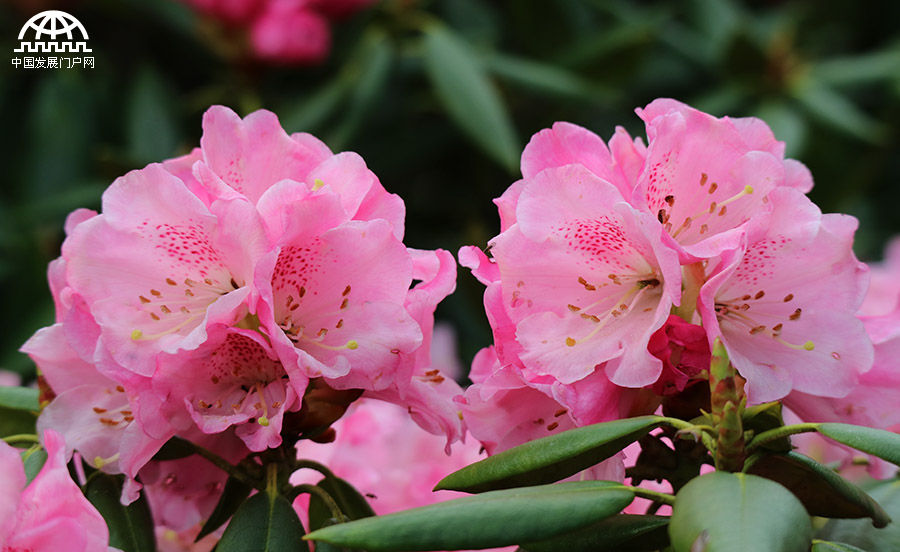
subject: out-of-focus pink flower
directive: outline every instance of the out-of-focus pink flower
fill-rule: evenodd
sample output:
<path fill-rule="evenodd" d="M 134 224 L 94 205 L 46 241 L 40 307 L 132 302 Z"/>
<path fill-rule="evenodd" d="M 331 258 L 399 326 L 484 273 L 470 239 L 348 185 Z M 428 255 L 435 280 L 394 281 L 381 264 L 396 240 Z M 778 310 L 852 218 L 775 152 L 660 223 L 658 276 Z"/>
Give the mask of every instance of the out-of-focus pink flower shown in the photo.
<path fill-rule="evenodd" d="M 374 4 L 375 0 L 183 0 L 202 13 L 225 23 L 231 33 L 246 34 L 252 57 L 267 62 L 280 65 L 312 65 L 323 61 L 328 55 L 331 45 L 330 21 L 343 19 Z"/>
<path fill-rule="evenodd" d="M 859 312 L 860 316 L 877 316 L 889 314 L 900 308 L 900 237 L 894 237 L 886 248 L 884 260 L 880 263 L 869 263 L 871 277 L 868 291 Z"/>
<path fill-rule="evenodd" d="M 314 64 L 324 60 L 330 49 L 331 35 L 328 23 L 324 17 L 304 3 L 293 0 L 269 0 L 257 18 L 253 20 L 250 29 L 250 39 L 255 55 L 260 59 L 281 64 Z"/>
<path fill-rule="evenodd" d="M 210 515 L 219 499 L 226 480 L 227 474 L 199 456 L 194 455 L 176 460 L 150 462 L 141 472 L 141 478 L 153 515 L 154 523 L 180 533 L 202 524 Z"/>
<path fill-rule="evenodd" d="M 342 19 L 371 6 L 377 3 L 379 0 L 311 0 L 310 3 L 313 8 L 333 19 Z"/>
<path fill-rule="evenodd" d="M 21 385 L 21 377 L 18 373 L 5 370 L 0 370 L 0 387 L 13 387 Z"/>
<path fill-rule="evenodd" d="M 109 533 L 105 522 L 99 513 L 87 500 L 71 477 L 66 466 L 65 445 L 60 435 L 51 430 L 44 432 L 44 443 L 48 456 L 47 461 L 32 482 L 26 486 L 26 477 L 18 450 L 0 441 L 0 548 L 5 551 L 31 550 L 38 551 L 103 552 L 114 550 L 108 547 Z"/>
<path fill-rule="evenodd" d="M 444 440 L 416 426 L 402 408 L 377 400 L 362 400 L 351 407 L 351 411 L 334 425 L 338 435 L 333 443 L 323 444 L 307 443 L 299 447 L 299 457 L 321 462 L 339 477 L 345 479 L 366 496 L 377 515 L 382 515 L 460 497 L 466 494 L 452 491 L 431 491 L 436 483 L 445 476 L 484 457 L 477 441 L 471 440 L 466 443 L 455 443 L 450 453 L 445 452 Z M 315 472 L 301 471 L 292 476 L 292 482 L 314 482 L 320 478 Z M 294 503 L 299 515 L 305 520 L 308 497 L 302 496 Z"/>

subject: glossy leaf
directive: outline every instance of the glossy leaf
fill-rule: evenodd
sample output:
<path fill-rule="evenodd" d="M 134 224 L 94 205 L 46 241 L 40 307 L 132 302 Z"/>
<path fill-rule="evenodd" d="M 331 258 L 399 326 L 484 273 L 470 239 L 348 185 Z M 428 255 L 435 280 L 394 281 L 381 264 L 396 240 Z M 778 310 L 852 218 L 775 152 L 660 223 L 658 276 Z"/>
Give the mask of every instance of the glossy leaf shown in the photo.
<path fill-rule="evenodd" d="M 12 410 L 19 410 L 36 412 L 40 409 L 39 400 L 39 394 L 38 390 L 24 387 L 0 386 L 0 407 Z"/>
<path fill-rule="evenodd" d="M 871 454 L 896 465 L 900 465 L 900 435 L 889 431 L 854 425 L 837 423 L 822 423 L 817 426 L 818 432 L 838 442 L 864 452 Z"/>
<path fill-rule="evenodd" d="M 374 516 L 375 513 L 364 497 L 349 483 L 341 478 L 331 477 L 326 477 L 316 485 L 331 496 L 346 517 L 351 520 Z M 310 494 L 309 517 L 311 530 L 317 529 L 326 526 L 329 520 L 333 521 L 331 511 L 322 499 L 315 494 Z"/>
<path fill-rule="evenodd" d="M 886 129 L 882 124 L 863 111 L 845 96 L 823 84 L 812 81 L 797 89 L 796 96 L 801 104 L 814 116 L 832 127 L 858 139 L 875 144 L 880 143 L 886 134 Z"/>
<path fill-rule="evenodd" d="M 121 504 L 120 499 L 122 484 L 122 477 L 96 472 L 89 479 L 85 488 L 85 496 L 97 509 L 107 523 L 110 534 L 110 546 L 125 552 L 152 552 L 156 550 L 156 541 L 152 516 L 148 503 L 143 494 L 138 499 L 127 506 Z"/>
<path fill-rule="evenodd" d="M 875 528 L 868 520 L 861 519 L 857 520 L 831 520 L 817 533 L 816 537 L 824 540 L 849 544 L 869 552 L 891 551 L 900 550 L 900 523 L 895 522 L 882 529 Z M 870 496 L 880 504 L 888 514 L 896 519 L 900 519 L 900 481 L 894 480 L 881 483 L 873 488 L 867 489 Z"/>
<path fill-rule="evenodd" d="M 214 509 L 196 537 L 195 542 L 212 533 L 229 520 L 248 497 L 253 487 L 233 477 L 229 477 L 226 482 L 221 496 Z"/>
<path fill-rule="evenodd" d="M 870 517 L 877 527 L 883 527 L 890 522 L 890 517 L 868 494 L 830 469 L 799 453 L 792 452 L 784 455 L 771 455 L 761 459 L 752 466 L 749 472 L 777 482 L 789 489 L 805 506 L 810 515 L 837 518 L 855 518 Z"/>
<path fill-rule="evenodd" d="M 303 539 L 304 532 L 302 524 L 290 503 L 283 496 L 260 492 L 244 502 L 234 515 L 216 548 L 216 552 L 309 552 L 309 547 Z"/>
<path fill-rule="evenodd" d="M 526 443 L 475 463 L 449 475 L 438 483 L 435 490 L 446 489 L 473 492 L 549 483 L 563 479 L 605 460 L 660 425 L 660 418 L 653 416 L 645 416 L 596 424 L 563 432 Z"/>
<path fill-rule="evenodd" d="M 868 552 L 864 550 L 854 546 L 842 543 L 826 541 L 814 540 L 810 552 Z"/>
<path fill-rule="evenodd" d="M 513 171 L 517 168 L 521 146 L 516 136 L 507 108 L 476 55 L 471 50 L 464 40 L 442 25 L 432 24 L 425 28 L 424 51 L 424 61 L 427 74 L 440 101 L 451 118 L 476 144 L 508 170 Z"/>
<path fill-rule="evenodd" d="M 302 99 L 300 103 L 282 108 L 279 112 L 282 114 L 280 118 L 285 129 L 289 132 L 313 132 L 322 127 L 324 123 L 337 109 L 350 91 L 352 83 L 349 79 L 339 77 Z"/>
<path fill-rule="evenodd" d="M 477 549 L 503 546 L 546 539 L 570 532 L 617 513 L 634 499 L 633 493 L 619 483 L 604 481 L 582 481 L 488 492 L 379 517 L 369 518 L 323 528 L 311 533 L 307 538 L 325 541 L 335 545 L 372 551 L 435 550 Z"/>
<path fill-rule="evenodd" d="M 521 548 L 528 552 L 555 552 L 563 550 L 567 552 L 637 552 L 661 550 L 667 546 L 669 541 L 667 531 L 669 517 L 621 514 L 611 517 L 589 525 L 571 533 L 543 541 L 523 544 Z"/>
<path fill-rule="evenodd" d="M 677 552 L 693 552 L 701 549 L 710 552 L 808 552 L 812 533 L 810 519 L 802 504 L 782 485 L 757 476 L 738 473 L 714 472 L 692 480 L 677 494 L 669 529 L 673 550 Z"/>
<path fill-rule="evenodd" d="M 35 478 L 42 468 L 48 457 L 47 452 L 42 448 L 38 448 L 22 452 L 23 464 L 27 482 L 29 483 Z"/>

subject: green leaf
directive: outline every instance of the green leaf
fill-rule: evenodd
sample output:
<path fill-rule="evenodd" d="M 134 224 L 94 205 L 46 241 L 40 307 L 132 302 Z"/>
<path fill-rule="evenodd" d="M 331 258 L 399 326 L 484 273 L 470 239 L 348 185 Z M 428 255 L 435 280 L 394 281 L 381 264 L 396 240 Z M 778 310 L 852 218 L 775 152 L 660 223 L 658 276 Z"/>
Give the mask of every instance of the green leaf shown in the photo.
<path fill-rule="evenodd" d="M 0 437 L 22 434 L 35 434 L 37 417 L 33 412 L 2 407 L 0 407 Z"/>
<path fill-rule="evenodd" d="M 216 548 L 216 552 L 286 552 L 309 551 L 308 545 L 303 539 L 304 531 L 300 520 L 290 504 L 283 496 L 261 492 L 244 502 L 234 515 Z"/>
<path fill-rule="evenodd" d="M 85 488 L 85 496 L 97 509 L 108 525 L 110 534 L 109 545 L 125 552 L 155 552 L 156 546 L 153 519 L 146 499 L 143 494 L 134 502 L 127 506 L 121 504 L 120 499 L 123 477 L 97 472 L 91 476 Z"/>
<path fill-rule="evenodd" d="M 867 520 L 830 520 L 815 537 L 825 540 L 848 544 L 870 552 L 891 551 L 900 550 L 900 523 L 892 523 L 881 529 L 874 528 Z M 879 503 L 887 513 L 895 518 L 900 518 L 900 481 L 894 479 L 868 489 L 869 495 Z"/>
<path fill-rule="evenodd" d="M 149 67 L 145 67 L 139 71 L 134 82 L 127 108 L 126 121 L 128 152 L 133 159 L 140 163 L 156 161 L 171 157 L 178 145 L 179 135 L 172 98 L 176 97 L 171 85 L 165 82 L 161 74 Z"/>
<path fill-rule="evenodd" d="M 661 550 L 668 546 L 669 541 L 667 531 L 669 517 L 621 514 L 602 520 L 570 533 L 551 539 L 538 542 L 522 544 L 521 548 L 529 552 L 556 552 L 562 550 L 569 552 L 637 552 Z"/>
<path fill-rule="evenodd" d="M 842 543 L 818 540 L 814 540 L 810 552 L 865 552 L 867 551 L 854 546 Z"/>
<path fill-rule="evenodd" d="M 351 520 L 374 516 L 376 514 L 364 497 L 349 483 L 341 478 L 331 477 L 326 477 L 316 485 L 330 495 L 339 507 L 344 515 Z M 310 529 L 314 530 L 326 526 L 332 518 L 332 513 L 324 501 L 315 494 L 310 494 L 309 516 L 310 522 Z"/>
<path fill-rule="evenodd" d="M 799 453 L 793 452 L 783 455 L 769 455 L 754 463 L 748 472 L 777 482 L 789 489 L 803 504 L 810 515 L 835 518 L 855 518 L 870 517 L 876 527 L 885 527 L 890 521 L 890 517 L 868 494 L 830 469 Z"/>
<path fill-rule="evenodd" d="M 362 548 L 373 552 L 411 550 L 452 550 L 488 548 L 547 539 L 578 529 L 598 520 L 614 515 L 634 499 L 633 493 L 618 483 L 603 481 L 582 481 L 488 492 L 480 495 L 461 498 L 384 516 L 368 518 L 322 528 L 310 534 L 307 538 L 350 548 Z"/>
<path fill-rule="evenodd" d="M 346 110 L 336 128 L 327 135 L 325 140 L 332 149 L 338 150 L 343 148 L 352 138 L 362 123 L 375 111 L 374 107 L 386 85 L 395 58 L 393 49 L 385 35 L 380 32 L 371 32 L 363 39 L 357 60 L 352 61 L 348 76 L 352 86 Z"/>
<path fill-rule="evenodd" d="M 559 66 L 502 54 L 494 54 L 486 58 L 486 65 L 494 74 L 511 83 L 542 93 L 597 102 L 610 100 L 614 95 L 613 91 L 598 86 Z"/>
<path fill-rule="evenodd" d="M 447 489 L 472 492 L 548 483 L 563 479 L 605 460 L 648 433 L 662 423 L 660 417 L 644 416 L 591 425 L 567 431 L 532 441 L 472 464 L 447 476 L 436 485 L 435 490 Z"/>
<path fill-rule="evenodd" d="M 315 91 L 300 103 L 280 110 L 283 115 L 280 118 L 285 129 L 289 132 L 313 132 L 320 128 L 328 118 L 338 107 L 351 89 L 352 82 L 346 78 L 338 77 L 331 82 Z"/>
<path fill-rule="evenodd" d="M 226 481 L 222 494 L 214 509 L 196 537 L 195 542 L 212 533 L 229 520 L 248 497 L 253 487 L 233 477 L 229 477 Z"/>
<path fill-rule="evenodd" d="M 24 463 L 24 469 L 27 482 L 29 483 L 35 478 L 42 468 L 48 457 L 47 452 L 42 448 L 38 448 L 27 451 L 23 451 L 22 455 Z"/>
<path fill-rule="evenodd" d="M 0 387 L 0 406 L 9 409 L 36 412 L 40 410 L 39 399 L 39 390 L 22 387 Z"/>
<path fill-rule="evenodd" d="M 884 430 L 841 423 L 820 423 L 817 428 L 818 432 L 840 443 L 861 451 L 871 454 L 896 465 L 900 465 L 900 434 Z"/>
<path fill-rule="evenodd" d="M 822 83 L 809 80 L 795 90 L 795 97 L 806 109 L 810 114 L 834 128 L 858 139 L 875 144 L 879 144 L 887 133 L 884 125 L 864 112 L 845 96 Z"/>
<path fill-rule="evenodd" d="M 507 109 L 477 56 L 471 50 L 467 43 L 443 25 L 431 24 L 425 28 L 424 51 L 424 62 L 427 74 L 439 99 L 452 120 L 478 145 L 489 155 L 511 172 L 517 169 L 521 148 Z"/>
<path fill-rule="evenodd" d="M 714 472 L 692 480 L 677 494 L 669 529 L 674 552 L 692 552 L 696 550 L 723 552 L 806 552 L 809 548 L 812 532 L 810 519 L 802 505 L 792 493 L 778 483 L 756 476 L 738 473 Z"/>

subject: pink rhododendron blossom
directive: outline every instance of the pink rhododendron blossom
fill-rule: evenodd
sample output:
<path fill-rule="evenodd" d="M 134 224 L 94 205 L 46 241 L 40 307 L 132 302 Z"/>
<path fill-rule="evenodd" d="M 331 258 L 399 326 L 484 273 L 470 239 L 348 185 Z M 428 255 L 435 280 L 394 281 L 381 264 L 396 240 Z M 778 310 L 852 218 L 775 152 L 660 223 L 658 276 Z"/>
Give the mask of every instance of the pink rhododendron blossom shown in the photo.
<path fill-rule="evenodd" d="M 328 55 L 331 45 L 330 21 L 343 19 L 374 4 L 374 0 L 183 0 L 205 15 L 219 20 L 228 28 L 224 30 L 234 36 L 234 42 L 246 42 L 249 46 L 249 54 L 259 60 L 280 65 L 312 65 L 322 62 Z"/>
<path fill-rule="evenodd" d="M 872 363 L 872 344 L 855 315 L 866 287 L 867 271 L 850 249 L 857 221 L 844 215 L 823 215 L 804 194 L 812 188 L 811 173 L 799 162 L 784 158 L 784 147 L 760 119 L 715 118 L 674 100 L 660 99 L 637 111 L 647 126 L 647 143 L 618 128 L 608 144 L 587 129 L 561 122 L 534 135 L 522 154 L 522 177 L 497 198 L 501 233 L 489 242 L 487 254 L 474 247 L 460 249 L 460 260 L 485 286 L 485 308 L 494 336 L 494 350 L 480 354 L 473 368 L 475 385 L 467 391 L 462 405 L 468 426 L 486 442 L 501 443 L 516 423 L 503 427 L 503 411 L 514 411 L 514 394 L 528 395 L 534 404 L 551 401 L 563 408 L 575 426 L 655 411 L 662 397 L 682 391 L 691 379 L 706 379 L 711 344 L 721 337 L 754 403 L 775 400 L 795 391 L 822 397 L 846 396 Z M 513 441 L 532 438 L 527 430 Z M 507 405 L 497 410 L 489 401 Z"/>
<path fill-rule="evenodd" d="M 852 217 L 832 214 L 822 216 L 816 207 L 794 190 L 784 189 L 771 195 L 776 210 L 758 228 L 748 231 L 740 248 L 725 253 L 700 292 L 699 310 L 710 340 L 720 336 L 734 365 L 747 382 L 748 398 L 755 403 L 782 398 L 792 390 L 823 397 L 843 397 L 856 385 L 857 377 L 872 366 L 872 344 L 855 313 L 863 298 L 867 281 L 865 267 L 852 253 L 852 241 L 857 222 Z"/>
<path fill-rule="evenodd" d="M 314 10 L 295 0 L 270 0 L 259 15 L 253 22 L 250 31 L 250 40 L 255 54 L 259 59 L 286 64 L 312 64 L 322 61 L 327 55 L 330 49 L 331 36 L 327 20 Z"/>
<path fill-rule="evenodd" d="M 26 476 L 18 450 L 0 441 L 0 549 L 11 552 L 24 551 L 47 552 L 64 550 L 68 552 L 104 552 L 116 550 L 108 546 L 109 534 L 105 521 L 84 496 L 78 486 L 71 478 L 66 466 L 65 445 L 61 436 L 51 429 L 42 434 L 48 457 L 44 465 L 31 483 L 26 486 Z"/>
<path fill-rule="evenodd" d="M 123 498 L 135 498 L 137 474 L 153 471 L 146 463 L 173 434 L 193 441 L 207 434 L 212 439 L 207 448 L 233 448 L 236 437 L 244 443 L 233 459 L 281 445 L 286 415 L 297 417 L 312 377 L 318 389 L 357 390 L 404 407 L 426 430 L 445 435 L 448 443 L 462 437 L 462 426 L 453 397 L 462 392 L 456 383 L 431 366 L 430 349 L 435 306 L 455 288 L 455 263 L 449 252 L 408 249 L 403 243 L 404 203 L 385 189 L 356 153 L 334 153 L 310 134 L 285 134 L 274 114 L 261 110 L 242 119 L 226 108 L 216 106 L 206 112 L 201 146 L 183 157 L 152 165 L 117 179 L 104 195 L 102 213 L 79 210 L 69 217 L 62 257 L 50 264 L 49 277 L 57 308 L 57 325 L 40 330 L 23 348 L 41 368 L 54 397 L 38 424 L 59 430 L 95 467 L 129 476 Z"/>
<path fill-rule="evenodd" d="M 203 523 L 212 512 L 222 493 L 227 474 L 214 466 L 208 461 L 196 455 L 192 455 L 182 459 L 150 462 L 141 472 L 141 477 L 155 523 L 179 533 Z"/>
<path fill-rule="evenodd" d="M 886 248 L 884 260 L 880 263 L 870 263 L 870 285 L 865 298 L 859 310 L 860 316 L 878 316 L 893 313 L 900 305 L 900 237 L 894 237 Z"/>

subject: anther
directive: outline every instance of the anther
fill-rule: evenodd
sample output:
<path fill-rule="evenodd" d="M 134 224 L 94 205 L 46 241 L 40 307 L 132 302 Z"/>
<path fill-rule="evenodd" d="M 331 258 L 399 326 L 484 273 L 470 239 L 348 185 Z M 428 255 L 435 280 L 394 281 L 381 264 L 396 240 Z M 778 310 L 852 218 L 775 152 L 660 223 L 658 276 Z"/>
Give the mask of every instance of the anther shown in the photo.
<path fill-rule="evenodd" d="M 705 185 L 708 179 L 708 175 L 705 173 L 701 173 L 700 182 L 699 182 L 701 187 Z"/>
<path fill-rule="evenodd" d="M 349 285 L 347 285 L 343 291 L 342 294 L 342 296 L 347 296 L 351 291 L 351 286 Z"/>
<path fill-rule="evenodd" d="M 712 194 L 717 190 L 718 186 L 718 184 L 714 182 L 712 183 L 711 184 L 708 193 L 711 194 Z"/>
<path fill-rule="evenodd" d="M 794 321 L 798 320 L 801 316 L 802 311 L 801 308 L 797 308 L 789 317 L 790 320 Z"/>
<path fill-rule="evenodd" d="M 151 289 L 150 292 L 153 296 L 158 297 L 162 296 L 161 295 L 161 292 L 157 291 L 159 290 Z"/>
<path fill-rule="evenodd" d="M 580 307 L 570 304 L 569 303 L 568 308 L 569 310 L 573 312 L 578 312 L 580 309 L 581 311 Z"/>
<path fill-rule="evenodd" d="M 789 294 L 784 297 L 783 302 L 787 302 L 791 301 L 794 297 L 793 294 Z"/>
<path fill-rule="evenodd" d="M 565 341 L 566 345 L 570 347 L 572 347 L 576 344 L 576 340 L 570 337 L 567 337 Z"/>
<path fill-rule="evenodd" d="M 140 302 L 144 304 L 150 303 L 150 299 L 146 298 L 146 297 L 141 295 L 139 298 Z"/>
<path fill-rule="evenodd" d="M 755 294 L 754 299 L 761 299 L 765 294 L 766 293 L 762 290 L 761 290 Z"/>
<path fill-rule="evenodd" d="M 559 423 L 557 422 L 553 422 L 546 427 L 546 428 L 548 431 L 552 431 L 558 427 L 559 425 Z"/>
<path fill-rule="evenodd" d="M 668 195 L 666 196 L 665 196 L 664 200 L 669 206 L 673 206 L 674 204 L 674 195 Z"/>
<path fill-rule="evenodd" d="M 167 284 L 172 286 L 176 286 L 177 284 L 174 280 L 170 278 L 166 278 L 166 280 L 165 280 Z"/>
<path fill-rule="evenodd" d="M 358 342 L 354 340 L 351 340 L 347 342 L 346 347 L 351 350 L 355 350 L 359 347 Z"/>

